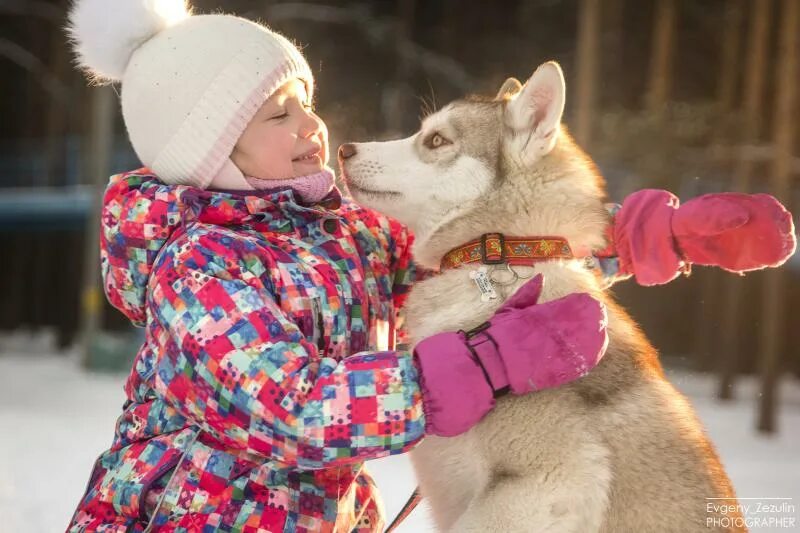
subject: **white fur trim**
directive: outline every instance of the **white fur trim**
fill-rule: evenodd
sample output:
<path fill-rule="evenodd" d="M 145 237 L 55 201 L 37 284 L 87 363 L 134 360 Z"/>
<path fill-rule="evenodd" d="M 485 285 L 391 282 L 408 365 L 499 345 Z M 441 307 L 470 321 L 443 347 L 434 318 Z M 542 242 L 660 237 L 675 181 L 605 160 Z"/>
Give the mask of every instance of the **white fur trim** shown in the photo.
<path fill-rule="evenodd" d="M 67 30 L 74 47 L 78 63 L 96 81 L 116 81 L 122 79 L 131 56 L 136 49 L 157 33 L 189 17 L 190 12 L 185 0 L 75 0 L 69 13 Z"/>

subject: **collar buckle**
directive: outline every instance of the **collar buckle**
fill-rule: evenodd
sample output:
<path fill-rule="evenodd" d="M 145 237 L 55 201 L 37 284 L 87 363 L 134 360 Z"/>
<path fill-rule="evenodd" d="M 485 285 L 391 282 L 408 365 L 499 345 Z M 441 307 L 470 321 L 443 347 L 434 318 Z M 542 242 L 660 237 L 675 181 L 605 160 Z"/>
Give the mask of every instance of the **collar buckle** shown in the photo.
<path fill-rule="evenodd" d="M 503 233 L 486 233 L 481 236 L 481 245 L 480 250 L 482 263 L 488 265 L 495 265 L 507 263 L 505 244 L 505 239 Z M 498 258 L 492 258 L 488 257 L 487 242 L 488 238 L 493 238 L 499 240 L 500 253 Z"/>

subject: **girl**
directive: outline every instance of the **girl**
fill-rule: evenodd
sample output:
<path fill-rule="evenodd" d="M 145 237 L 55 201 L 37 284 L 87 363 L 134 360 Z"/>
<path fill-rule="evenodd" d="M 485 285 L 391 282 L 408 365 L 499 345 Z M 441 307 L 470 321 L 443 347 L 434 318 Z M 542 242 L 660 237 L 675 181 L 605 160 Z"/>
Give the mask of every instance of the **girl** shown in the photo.
<path fill-rule="evenodd" d="M 109 300 L 147 333 L 125 388 L 127 396 L 111 448 L 98 458 L 68 531 L 380 531 L 384 525 L 375 488 L 363 465 L 365 460 L 407 451 L 426 434 L 449 436 L 466 431 L 491 409 L 495 396 L 557 386 L 589 372 L 602 356 L 606 340 L 603 308 L 586 294 L 536 305 L 540 278 L 520 289 L 482 328 L 495 342 L 476 351 L 475 340 L 461 331 L 429 337 L 413 355 L 394 350 L 394 318 L 412 279 L 411 236 L 396 222 L 342 198 L 327 167 L 327 130 L 311 107 L 314 79 L 302 54 L 287 39 L 247 20 L 225 15 L 192 16 L 180 0 L 78 0 L 69 18 L 80 61 L 95 79 L 122 81 L 122 110 L 132 145 L 148 168 L 112 177 L 104 198 L 101 241 L 104 285 Z M 620 220 L 613 235 L 628 252 L 618 262 L 623 275 L 647 270 L 647 255 L 636 253 L 643 242 L 637 228 L 642 213 Z M 665 236 L 663 223 L 646 235 Z M 746 238 L 744 221 L 731 230 Z M 622 212 L 636 214 L 636 202 Z"/>

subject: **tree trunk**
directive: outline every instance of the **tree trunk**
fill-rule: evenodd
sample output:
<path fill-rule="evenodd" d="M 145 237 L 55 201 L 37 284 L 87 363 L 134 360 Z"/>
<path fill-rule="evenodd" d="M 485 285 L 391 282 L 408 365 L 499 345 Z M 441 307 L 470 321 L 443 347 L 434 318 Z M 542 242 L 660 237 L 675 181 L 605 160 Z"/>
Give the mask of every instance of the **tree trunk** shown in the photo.
<path fill-rule="evenodd" d="M 598 52 L 599 46 L 600 0 L 581 0 L 579 11 L 579 22 L 577 42 L 576 95 L 575 134 L 577 140 L 585 149 L 590 146 L 594 112 L 596 81 L 600 58 Z"/>
<path fill-rule="evenodd" d="M 792 155 L 797 118 L 796 86 L 800 70 L 798 66 L 798 33 L 800 29 L 800 3 L 796 0 L 783 0 L 781 4 L 781 14 L 774 114 L 773 135 L 775 151 L 775 158 L 773 163 L 772 190 L 777 198 L 788 204 L 791 195 Z M 766 273 L 763 295 L 763 326 L 761 342 L 761 355 L 762 389 L 760 398 L 758 428 L 762 432 L 771 433 L 776 430 L 776 406 L 781 351 L 783 347 L 785 302 L 783 291 L 783 270 L 776 269 Z"/>
<path fill-rule="evenodd" d="M 767 58 L 771 12 L 771 2 L 767 0 L 756 0 L 750 4 L 751 8 L 749 22 L 743 97 L 743 125 L 740 143 L 751 144 L 760 140 L 764 95 L 764 80 L 766 76 Z M 752 276 L 745 278 L 737 276 L 727 276 L 723 286 L 723 314 L 721 330 L 723 334 L 717 359 L 720 376 L 718 395 L 720 399 L 726 400 L 734 398 L 734 382 L 742 360 L 739 332 L 743 330 L 741 322 L 742 307 L 745 284 L 758 282 L 760 278 Z M 748 192 L 755 162 L 752 158 L 741 156 L 735 163 L 732 191 Z M 728 88 L 724 88 L 724 81 L 720 91 L 720 100 L 724 102 Z"/>
<path fill-rule="evenodd" d="M 103 297 L 99 276 L 99 239 L 101 199 L 103 189 L 110 172 L 110 160 L 113 143 L 116 99 L 112 86 L 93 88 L 88 151 L 86 155 L 87 169 L 93 185 L 95 196 L 88 218 L 86 230 L 83 282 L 81 294 L 81 336 L 83 363 L 87 366 L 91 358 L 91 349 L 94 338 L 102 323 Z"/>
<path fill-rule="evenodd" d="M 733 107 L 736 94 L 737 76 L 739 72 L 739 63 L 741 39 L 741 26 L 744 8 L 742 0 L 728 0 L 725 11 L 723 37 L 721 41 L 721 69 L 717 96 L 721 109 L 725 113 L 729 112 Z"/>
<path fill-rule="evenodd" d="M 671 87 L 673 54 L 676 20 L 677 16 L 675 0 L 658 0 L 654 17 L 654 26 L 649 82 L 645 104 L 648 111 L 659 114 L 663 111 L 664 106 L 668 100 Z"/>
<path fill-rule="evenodd" d="M 411 66 L 408 59 L 404 54 L 396 53 L 397 63 L 394 80 L 384 91 L 383 98 L 384 126 L 387 133 L 393 136 L 403 133 L 406 121 L 407 109 L 411 91 L 409 84 L 409 79 L 411 71 Z M 412 41 L 415 12 L 415 0 L 400 0 L 396 23 L 396 46 L 398 50 L 408 41 Z"/>

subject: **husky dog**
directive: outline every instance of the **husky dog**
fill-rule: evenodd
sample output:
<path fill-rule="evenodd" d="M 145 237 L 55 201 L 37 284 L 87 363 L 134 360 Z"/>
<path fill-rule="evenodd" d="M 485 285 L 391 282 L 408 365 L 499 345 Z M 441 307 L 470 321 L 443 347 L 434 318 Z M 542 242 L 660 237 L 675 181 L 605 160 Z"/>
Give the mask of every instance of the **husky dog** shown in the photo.
<path fill-rule="evenodd" d="M 604 360 L 586 376 L 568 385 L 523 396 L 504 396 L 478 426 L 455 438 L 427 437 L 411 454 L 422 494 L 428 499 L 438 530 L 456 532 L 670 532 L 745 531 L 734 492 L 713 447 L 687 400 L 666 380 L 655 351 L 630 317 L 602 290 L 599 279 L 578 260 L 557 260 L 514 268 L 522 279 L 541 272 L 546 280 L 541 301 L 552 300 L 574 292 L 587 292 L 607 304 L 609 344 Z M 558 64 L 551 62 L 541 65 L 524 85 L 510 78 L 495 98 L 470 98 L 454 102 L 424 119 L 419 133 L 398 141 L 348 144 L 341 161 L 343 176 L 355 200 L 405 222 L 415 232 L 414 259 L 420 266 L 436 269 L 446 252 L 491 231 L 511 236 L 558 236 L 566 238 L 578 256 L 603 247 L 608 214 L 604 206 L 604 182 L 591 160 L 575 143 L 561 124 L 565 95 L 564 77 Z M 500 298 L 484 301 L 470 276 L 471 267 L 449 269 L 416 284 L 407 302 L 406 317 L 412 342 L 443 331 L 468 330 L 486 321 L 505 299 L 525 281 L 497 287 Z"/>

